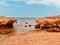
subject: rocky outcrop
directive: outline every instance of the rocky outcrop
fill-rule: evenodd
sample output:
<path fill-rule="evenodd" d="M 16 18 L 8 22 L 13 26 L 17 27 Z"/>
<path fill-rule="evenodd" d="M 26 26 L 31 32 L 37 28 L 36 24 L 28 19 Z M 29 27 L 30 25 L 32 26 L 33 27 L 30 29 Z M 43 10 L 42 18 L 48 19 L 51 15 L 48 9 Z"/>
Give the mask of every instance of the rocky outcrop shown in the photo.
<path fill-rule="evenodd" d="M 11 18 L 13 17 L 8 18 L 4 16 L 0 16 L 0 27 L 2 25 L 6 25 L 10 24 L 11 25 L 15 22 L 18 20 L 15 18 Z"/>
<path fill-rule="evenodd" d="M 51 32 L 52 31 L 56 31 L 56 32 L 60 31 L 60 15 L 58 16 L 50 16 L 42 18 L 36 18 L 36 22 L 38 23 L 37 27 L 38 25 L 40 29 L 46 29 L 46 30 Z M 36 27 L 36 26 L 35 25 L 35 27 Z"/>

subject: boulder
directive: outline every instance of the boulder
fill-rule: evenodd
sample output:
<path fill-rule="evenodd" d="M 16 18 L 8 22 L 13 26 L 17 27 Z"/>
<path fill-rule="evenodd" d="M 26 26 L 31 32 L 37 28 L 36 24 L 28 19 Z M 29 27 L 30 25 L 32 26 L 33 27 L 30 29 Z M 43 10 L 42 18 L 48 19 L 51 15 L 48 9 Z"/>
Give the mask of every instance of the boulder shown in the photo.
<path fill-rule="evenodd" d="M 36 20 L 35 21 L 39 24 L 41 29 L 42 29 L 42 28 L 47 30 L 48 31 L 60 31 L 60 15 L 56 16 L 49 16 L 41 18 L 36 18 Z M 36 27 L 36 26 L 35 25 L 35 27 Z"/>
<path fill-rule="evenodd" d="M 15 18 L 10 17 L 12 18 L 8 18 L 4 16 L 0 16 L 0 25 L 4 25 L 11 24 L 12 26 L 13 23 L 17 21 L 17 19 Z"/>

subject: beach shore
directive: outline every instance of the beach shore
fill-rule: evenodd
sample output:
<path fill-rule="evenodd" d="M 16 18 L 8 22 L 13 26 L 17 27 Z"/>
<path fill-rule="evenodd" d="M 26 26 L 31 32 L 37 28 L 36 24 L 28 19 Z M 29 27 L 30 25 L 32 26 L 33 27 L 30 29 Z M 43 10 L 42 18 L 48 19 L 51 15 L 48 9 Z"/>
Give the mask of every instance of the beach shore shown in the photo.
<path fill-rule="evenodd" d="M 10 36 L 5 36 L 5 37 L 0 39 L 0 45 L 60 45 L 60 32 L 52 32 L 40 31 L 29 31 L 29 32 L 22 34 Z"/>
<path fill-rule="evenodd" d="M 21 21 L 21 20 L 17 22 L 19 23 L 15 24 L 14 23 L 14 28 L 10 28 L 8 29 L 8 28 L 4 30 L 13 30 L 14 31 L 8 34 L 0 34 L 0 45 L 60 45 L 60 32 L 48 32 L 43 30 L 39 31 L 36 31 L 34 28 L 35 22 L 32 20 L 27 20 L 23 21 L 25 20 Z M 28 24 L 26 23 L 24 22 L 28 22 Z M 32 27 L 29 26 L 30 24 L 31 26 Z M 25 25 L 26 25 L 26 26 L 25 27 Z"/>

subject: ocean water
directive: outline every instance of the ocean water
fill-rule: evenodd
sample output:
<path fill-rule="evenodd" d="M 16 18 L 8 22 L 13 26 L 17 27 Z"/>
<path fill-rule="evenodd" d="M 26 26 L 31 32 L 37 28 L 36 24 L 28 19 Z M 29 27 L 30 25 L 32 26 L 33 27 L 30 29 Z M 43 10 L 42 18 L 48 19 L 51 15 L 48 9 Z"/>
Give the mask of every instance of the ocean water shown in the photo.
<path fill-rule="evenodd" d="M 22 18 L 18 18 L 17 23 L 14 23 L 14 28 L 16 31 L 17 32 L 22 33 L 26 32 L 30 30 L 33 30 L 36 23 L 35 20 L 35 18 L 29 18 L 23 17 L 25 18 L 20 17 Z M 26 23 L 27 21 L 27 25 Z M 32 26 L 29 26 L 30 25 Z"/>

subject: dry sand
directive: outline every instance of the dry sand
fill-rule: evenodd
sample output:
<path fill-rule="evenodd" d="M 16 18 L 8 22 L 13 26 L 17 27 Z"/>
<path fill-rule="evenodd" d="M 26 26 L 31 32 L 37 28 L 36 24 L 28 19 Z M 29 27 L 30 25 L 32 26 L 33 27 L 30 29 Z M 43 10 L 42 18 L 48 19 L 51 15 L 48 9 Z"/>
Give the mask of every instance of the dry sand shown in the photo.
<path fill-rule="evenodd" d="M 60 45 L 60 32 L 52 32 L 40 31 L 32 31 L 22 34 L 10 36 L 4 36 L 4 39 L 3 36 L 0 40 L 0 45 Z"/>

